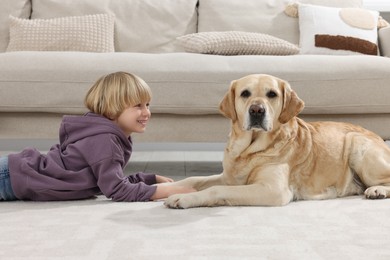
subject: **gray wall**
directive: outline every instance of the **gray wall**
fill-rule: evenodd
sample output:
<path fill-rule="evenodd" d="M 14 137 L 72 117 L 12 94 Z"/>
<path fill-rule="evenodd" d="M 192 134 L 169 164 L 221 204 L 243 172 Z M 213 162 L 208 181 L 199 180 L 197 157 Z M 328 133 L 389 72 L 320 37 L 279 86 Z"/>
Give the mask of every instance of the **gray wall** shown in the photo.
<path fill-rule="evenodd" d="M 386 21 L 390 22 L 390 12 L 383 12 L 380 14 Z"/>

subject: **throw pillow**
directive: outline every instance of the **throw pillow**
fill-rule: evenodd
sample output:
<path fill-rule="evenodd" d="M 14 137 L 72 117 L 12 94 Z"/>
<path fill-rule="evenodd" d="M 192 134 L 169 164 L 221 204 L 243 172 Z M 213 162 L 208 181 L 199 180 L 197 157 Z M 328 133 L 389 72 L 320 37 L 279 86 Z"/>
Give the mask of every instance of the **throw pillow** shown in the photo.
<path fill-rule="evenodd" d="M 371 11 L 359 8 L 336 8 L 301 4 L 299 7 L 300 49 L 302 54 L 333 54 L 338 55 L 365 54 L 378 55 L 377 36 L 377 24 L 379 13 L 376 11 Z"/>
<path fill-rule="evenodd" d="M 294 2 L 287 4 L 285 8 L 284 13 L 289 16 L 294 18 L 298 18 L 299 17 L 298 10 L 299 2 Z M 377 27 L 379 29 L 384 28 L 390 26 L 390 25 L 383 17 L 379 16 L 378 18 L 378 22 Z"/>
<path fill-rule="evenodd" d="M 72 51 L 95 52 L 114 52 L 114 26 L 115 16 L 106 14 L 96 14 L 92 15 L 67 17 L 48 19 L 22 19 L 10 16 L 10 41 L 6 52 L 21 51 Z"/>
<path fill-rule="evenodd" d="M 187 52 L 222 55 L 291 55 L 299 53 L 299 48 L 295 45 L 284 40 L 266 34 L 246 32 L 234 31 L 228 31 L 224 32 L 204 32 L 185 35 L 177 38 L 180 44 L 184 47 Z"/>
<path fill-rule="evenodd" d="M 161 53 L 184 51 L 183 48 L 178 48 L 175 39 L 180 36 L 197 31 L 197 8 L 198 0 L 33 0 L 33 10 L 31 14 L 31 19 L 46 19 L 55 17 L 76 16 L 91 14 L 110 13 L 115 14 L 115 52 L 122 52 Z"/>

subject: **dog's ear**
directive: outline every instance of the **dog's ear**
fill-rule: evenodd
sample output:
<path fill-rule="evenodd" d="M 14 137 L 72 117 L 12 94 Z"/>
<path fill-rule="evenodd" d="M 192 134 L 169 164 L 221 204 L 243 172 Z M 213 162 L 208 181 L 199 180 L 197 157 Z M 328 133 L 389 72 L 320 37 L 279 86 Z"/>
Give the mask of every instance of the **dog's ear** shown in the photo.
<path fill-rule="evenodd" d="M 229 91 L 226 93 L 224 97 L 220 103 L 219 108 L 220 112 L 226 117 L 232 119 L 234 122 L 237 118 L 237 117 L 235 109 L 235 95 L 236 81 L 232 81 Z"/>
<path fill-rule="evenodd" d="M 303 109 L 304 107 L 304 103 L 291 88 L 289 84 L 285 81 L 280 81 L 282 92 L 283 90 L 283 105 L 281 113 L 279 117 L 279 122 L 283 124 L 286 123 L 294 117 L 298 115 Z"/>

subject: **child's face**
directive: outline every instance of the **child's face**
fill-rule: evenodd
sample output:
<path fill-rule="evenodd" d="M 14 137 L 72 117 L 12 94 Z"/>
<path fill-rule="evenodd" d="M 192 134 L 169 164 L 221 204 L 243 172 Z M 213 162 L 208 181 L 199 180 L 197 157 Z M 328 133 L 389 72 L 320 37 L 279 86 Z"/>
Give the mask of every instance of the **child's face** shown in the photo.
<path fill-rule="evenodd" d="M 133 133 L 142 133 L 145 131 L 147 123 L 151 116 L 151 113 L 149 109 L 149 103 L 142 103 L 133 107 L 129 107 L 125 109 L 115 121 L 118 125 L 124 132 L 127 136 L 129 136 Z"/>

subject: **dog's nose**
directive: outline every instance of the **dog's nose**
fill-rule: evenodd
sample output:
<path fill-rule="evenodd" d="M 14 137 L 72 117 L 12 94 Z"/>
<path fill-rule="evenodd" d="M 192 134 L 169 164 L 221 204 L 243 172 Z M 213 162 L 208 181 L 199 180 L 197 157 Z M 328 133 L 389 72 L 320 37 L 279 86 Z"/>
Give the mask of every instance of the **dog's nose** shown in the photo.
<path fill-rule="evenodd" d="M 265 112 L 265 108 L 263 106 L 259 105 L 251 105 L 249 109 L 249 114 L 252 116 L 260 116 L 264 114 Z"/>

